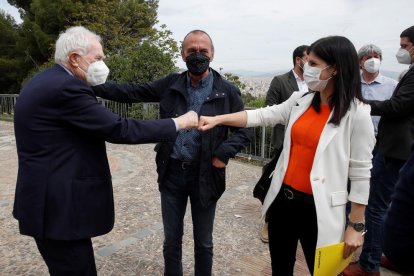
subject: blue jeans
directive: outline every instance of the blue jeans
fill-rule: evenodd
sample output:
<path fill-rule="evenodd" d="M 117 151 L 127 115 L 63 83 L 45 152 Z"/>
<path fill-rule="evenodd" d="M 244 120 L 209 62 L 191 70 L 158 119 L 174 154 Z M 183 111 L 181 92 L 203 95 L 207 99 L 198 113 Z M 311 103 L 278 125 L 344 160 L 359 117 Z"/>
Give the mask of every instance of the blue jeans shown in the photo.
<path fill-rule="evenodd" d="M 380 266 L 380 260 L 382 253 L 381 243 L 382 241 L 382 226 L 384 222 L 386 212 L 391 202 L 391 198 L 394 191 L 395 185 L 398 179 L 399 172 L 405 161 L 390 158 L 386 158 L 378 152 L 373 159 L 373 168 L 371 174 L 371 181 L 369 199 L 365 214 L 365 221 L 367 232 L 365 236 L 362 252 L 360 256 L 359 263 L 364 270 L 368 272 L 379 272 Z"/>
<path fill-rule="evenodd" d="M 161 204 L 165 238 L 163 247 L 164 263 L 164 275 L 183 275 L 182 264 L 182 242 L 184 223 L 183 224 L 188 198 L 190 198 L 193 228 L 195 263 L 195 276 L 211 275 L 213 259 L 213 237 L 212 237 L 216 203 L 210 205 L 206 207 L 202 206 L 200 201 L 198 185 L 199 169 L 199 165 L 191 166 L 184 166 L 173 161 L 169 166 L 165 179 L 161 186 Z"/>

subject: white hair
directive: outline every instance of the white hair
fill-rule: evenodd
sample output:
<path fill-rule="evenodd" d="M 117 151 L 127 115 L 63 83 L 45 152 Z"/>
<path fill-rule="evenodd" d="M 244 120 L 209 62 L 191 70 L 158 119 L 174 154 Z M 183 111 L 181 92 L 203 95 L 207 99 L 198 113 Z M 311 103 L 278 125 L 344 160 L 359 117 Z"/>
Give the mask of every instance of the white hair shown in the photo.
<path fill-rule="evenodd" d="M 100 36 L 84 27 L 79 26 L 69 28 L 65 31 L 59 35 L 59 37 L 56 42 L 55 57 L 55 62 L 59 64 L 63 64 L 68 60 L 70 53 L 75 52 L 79 53 L 81 55 L 85 55 L 89 52 L 90 46 L 92 41 L 96 41 L 101 42 Z"/>

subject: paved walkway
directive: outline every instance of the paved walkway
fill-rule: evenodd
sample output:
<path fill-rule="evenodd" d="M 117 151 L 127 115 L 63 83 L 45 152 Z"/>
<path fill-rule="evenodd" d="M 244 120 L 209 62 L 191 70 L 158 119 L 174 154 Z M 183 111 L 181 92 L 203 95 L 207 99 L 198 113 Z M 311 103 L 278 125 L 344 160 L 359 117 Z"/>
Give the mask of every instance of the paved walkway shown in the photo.
<path fill-rule="evenodd" d="M 114 228 L 109 234 L 93 239 L 98 275 L 163 275 L 162 243 L 163 237 L 160 208 L 160 201 L 156 178 L 153 145 L 116 145 L 108 144 L 108 152 L 113 177 L 116 214 L 116 222 Z M 253 186 L 262 171 L 259 167 L 232 160 L 227 168 L 227 190 L 218 203 L 214 233 L 215 248 L 213 275 L 271 275 L 269 255 L 267 245 L 262 243 L 258 237 L 260 225 L 260 202 L 251 196 Z M 0 275 L 47 275 L 47 269 L 37 250 L 33 239 L 19 234 L 16 220 L 11 216 L 17 169 L 17 158 L 12 124 L 0 121 Z M 183 257 L 184 275 L 193 275 L 193 248 L 191 218 L 187 213 L 185 220 L 185 230 L 183 244 Z M 298 250 L 295 275 L 308 275 L 302 252 Z M 397 275 L 383 270 L 382 275 Z"/>

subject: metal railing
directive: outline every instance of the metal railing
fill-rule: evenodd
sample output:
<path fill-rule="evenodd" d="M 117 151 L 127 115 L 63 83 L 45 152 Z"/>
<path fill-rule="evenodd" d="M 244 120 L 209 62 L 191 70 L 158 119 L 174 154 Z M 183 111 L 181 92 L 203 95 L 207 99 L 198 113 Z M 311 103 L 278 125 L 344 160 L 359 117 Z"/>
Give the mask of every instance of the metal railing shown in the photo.
<path fill-rule="evenodd" d="M 159 107 L 158 103 L 120 103 L 98 98 L 98 101 L 113 112 L 124 118 L 130 117 L 143 120 L 148 119 L 159 119 Z M 238 155 L 240 157 L 258 161 L 268 161 L 271 156 L 271 147 L 270 143 L 271 129 L 270 127 L 256 127 L 254 130 L 254 135 L 252 143 L 241 151 Z M 0 94 L 0 118 L 12 118 L 14 113 L 14 109 L 18 95 L 14 94 Z"/>
<path fill-rule="evenodd" d="M 14 113 L 14 109 L 18 95 L 16 94 L 0 94 L 0 114 L 3 115 L 8 115 L 12 116 Z"/>

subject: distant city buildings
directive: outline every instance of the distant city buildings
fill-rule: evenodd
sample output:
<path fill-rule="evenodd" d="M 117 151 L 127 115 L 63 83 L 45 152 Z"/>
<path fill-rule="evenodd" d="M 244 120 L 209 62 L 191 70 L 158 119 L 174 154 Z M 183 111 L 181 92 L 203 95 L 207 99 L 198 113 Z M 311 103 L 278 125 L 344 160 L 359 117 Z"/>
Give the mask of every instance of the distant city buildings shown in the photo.
<path fill-rule="evenodd" d="M 247 87 L 240 92 L 245 93 L 249 93 L 254 97 L 258 98 L 259 97 L 265 97 L 271 82 L 272 78 L 273 77 L 245 77 L 241 76 L 240 79 L 246 86 Z"/>

